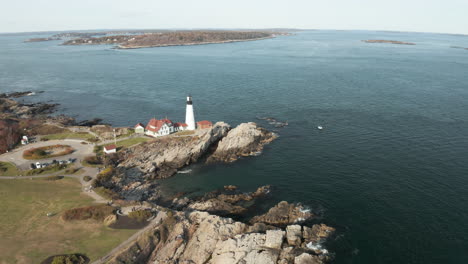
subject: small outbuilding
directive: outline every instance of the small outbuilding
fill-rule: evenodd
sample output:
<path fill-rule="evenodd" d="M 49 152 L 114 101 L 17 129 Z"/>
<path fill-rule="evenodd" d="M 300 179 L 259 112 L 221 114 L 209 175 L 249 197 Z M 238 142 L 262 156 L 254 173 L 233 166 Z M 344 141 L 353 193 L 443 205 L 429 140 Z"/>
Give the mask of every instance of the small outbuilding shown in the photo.
<path fill-rule="evenodd" d="M 197 124 L 197 128 L 200 129 L 204 129 L 211 128 L 213 126 L 212 123 L 212 122 L 205 120 L 201 121 L 198 121 Z"/>
<path fill-rule="evenodd" d="M 182 123 L 178 122 L 174 124 L 175 131 L 182 131 L 187 129 L 188 127 L 189 126 L 185 123 Z"/>
<path fill-rule="evenodd" d="M 104 146 L 104 148 L 103 149 L 106 154 L 116 153 L 117 146 L 115 144 L 111 144 L 111 145 Z"/>
<path fill-rule="evenodd" d="M 143 124 L 139 123 L 135 125 L 134 130 L 135 128 L 135 133 L 142 134 L 146 133 L 145 132 L 145 128 Z"/>

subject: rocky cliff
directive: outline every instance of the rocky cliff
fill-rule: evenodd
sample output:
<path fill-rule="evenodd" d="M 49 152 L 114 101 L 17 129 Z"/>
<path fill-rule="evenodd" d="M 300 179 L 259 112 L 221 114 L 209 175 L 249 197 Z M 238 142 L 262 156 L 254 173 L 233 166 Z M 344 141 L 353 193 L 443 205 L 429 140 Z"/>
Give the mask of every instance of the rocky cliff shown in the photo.
<path fill-rule="evenodd" d="M 229 133 L 219 142 L 215 151 L 207 160 L 209 162 L 214 162 L 218 161 L 225 162 L 231 162 L 237 160 L 239 157 L 256 155 L 263 150 L 264 145 L 269 143 L 277 137 L 274 133 L 268 131 L 256 125 L 256 123 L 251 122 L 247 123 L 242 123 L 235 128 L 229 131 Z"/>
<path fill-rule="evenodd" d="M 333 233 L 334 229 L 323 225 L 315 225 L 309 227 L 297 225 L 289 226 L 284 230 L 274 227 L 263 232 L 252 231 L 252 226 L 226 218 L 221 217 L 202 212 L 195 211 L 190 213 L 176 212 L 169 212 L 166 217 L 151 230 L 139 237 L 135 242 L 109 258 L 109 263 L 117 264 L 130 263 L 184 263 L 203 264 L 207 263 L 220 264 L 243 263 L 247 264 L 278 263 L 284 264 L 291 263 L 325 263 L 330 257 L 325 250 L 318 250 L 310 245 L 320 244 Z"/>
<path fill-rule="evenodd" d="M 152 142 L 147 144 L 143 144 L 128 150 L 123 155 L 124 161 L 118 166 L 129 167 L 136 167 L 151 178 L 166 178 L 175 174 L 178 169 L 197 161 L 201 157 L 208 152 L 209 148 L 228 133 L 230 126 L 223 122 L 217 122 L 211 129 L 201 130 L 197 130 L 197 134 L 189 136 L 171 136 L 158 138 Z"/>

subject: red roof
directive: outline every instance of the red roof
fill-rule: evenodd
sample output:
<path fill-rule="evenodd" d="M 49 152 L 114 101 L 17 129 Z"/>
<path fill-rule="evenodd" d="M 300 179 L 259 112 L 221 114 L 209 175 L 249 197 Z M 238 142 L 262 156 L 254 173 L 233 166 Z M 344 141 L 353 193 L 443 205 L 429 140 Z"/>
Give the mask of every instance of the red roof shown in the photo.
<path fill-rule="evenodd" d="M 143 127 L 145 126 L 141 123 L 137 123 L 135 126 L 135 128 L 139 127 Z"/>
<path fill-rule="evenodd" d="M 115 149 L 118 147 L 114 144 L 110 144 L 112 145 L 108 145 L 103 148 L 108 151 L 111 150 Z"/>
<path fill-rule="evenodd" d="M 172 121 L 168 119 L 165 119 L 159 120 L 152 118 L 148 123 L 146 127 L 146 131 L 147 130 L 154 132 L 158 132 L 162 126 L 166 123 L 167 124 L 172 124 Z"/>
<path fill-rule="evenodd" d="M 185 127 L 189 126 L 185 123 L 178 122 L 173 125 L 176 127 Z"/>
<path fill-rule="evenodd" d="M 197 125 L 204 126 L 212 126 L 212 122 L 205 120 L 201 121 L 199 121 L 198 120 Z"/>

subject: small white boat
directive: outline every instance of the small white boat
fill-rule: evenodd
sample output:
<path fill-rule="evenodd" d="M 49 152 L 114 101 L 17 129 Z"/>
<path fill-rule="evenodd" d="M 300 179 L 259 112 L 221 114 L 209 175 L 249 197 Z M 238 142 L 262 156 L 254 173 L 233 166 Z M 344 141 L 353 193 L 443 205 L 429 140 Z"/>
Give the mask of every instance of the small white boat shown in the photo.
<path fill-rule="evenodd" d="M 317 129 L 322 130 L 323 128 L 323 127 L 319 125 L 318 127 L 317 125 Z"/>

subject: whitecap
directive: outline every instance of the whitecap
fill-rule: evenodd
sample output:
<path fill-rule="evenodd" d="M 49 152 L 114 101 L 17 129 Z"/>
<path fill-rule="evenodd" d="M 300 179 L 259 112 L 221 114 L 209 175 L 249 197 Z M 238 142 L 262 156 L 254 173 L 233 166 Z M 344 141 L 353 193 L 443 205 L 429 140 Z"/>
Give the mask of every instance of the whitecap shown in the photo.
<path fill-rule="evenodd" d="M 190 169 L 185 170 L 177 171 L 177 173 L 184 174 L 192 172 L 192 170 Z"/>
<path fill-rule="evenodd" d="M 315 242 L 310 242 L 306 244 L 307 248 L 308 248 L 316 252 L 317 253 L 324 254 L 328 254 L 328 250 L 324 248 L 323 247 L 321 243 L 319 242 L 313 243 Z"/>

